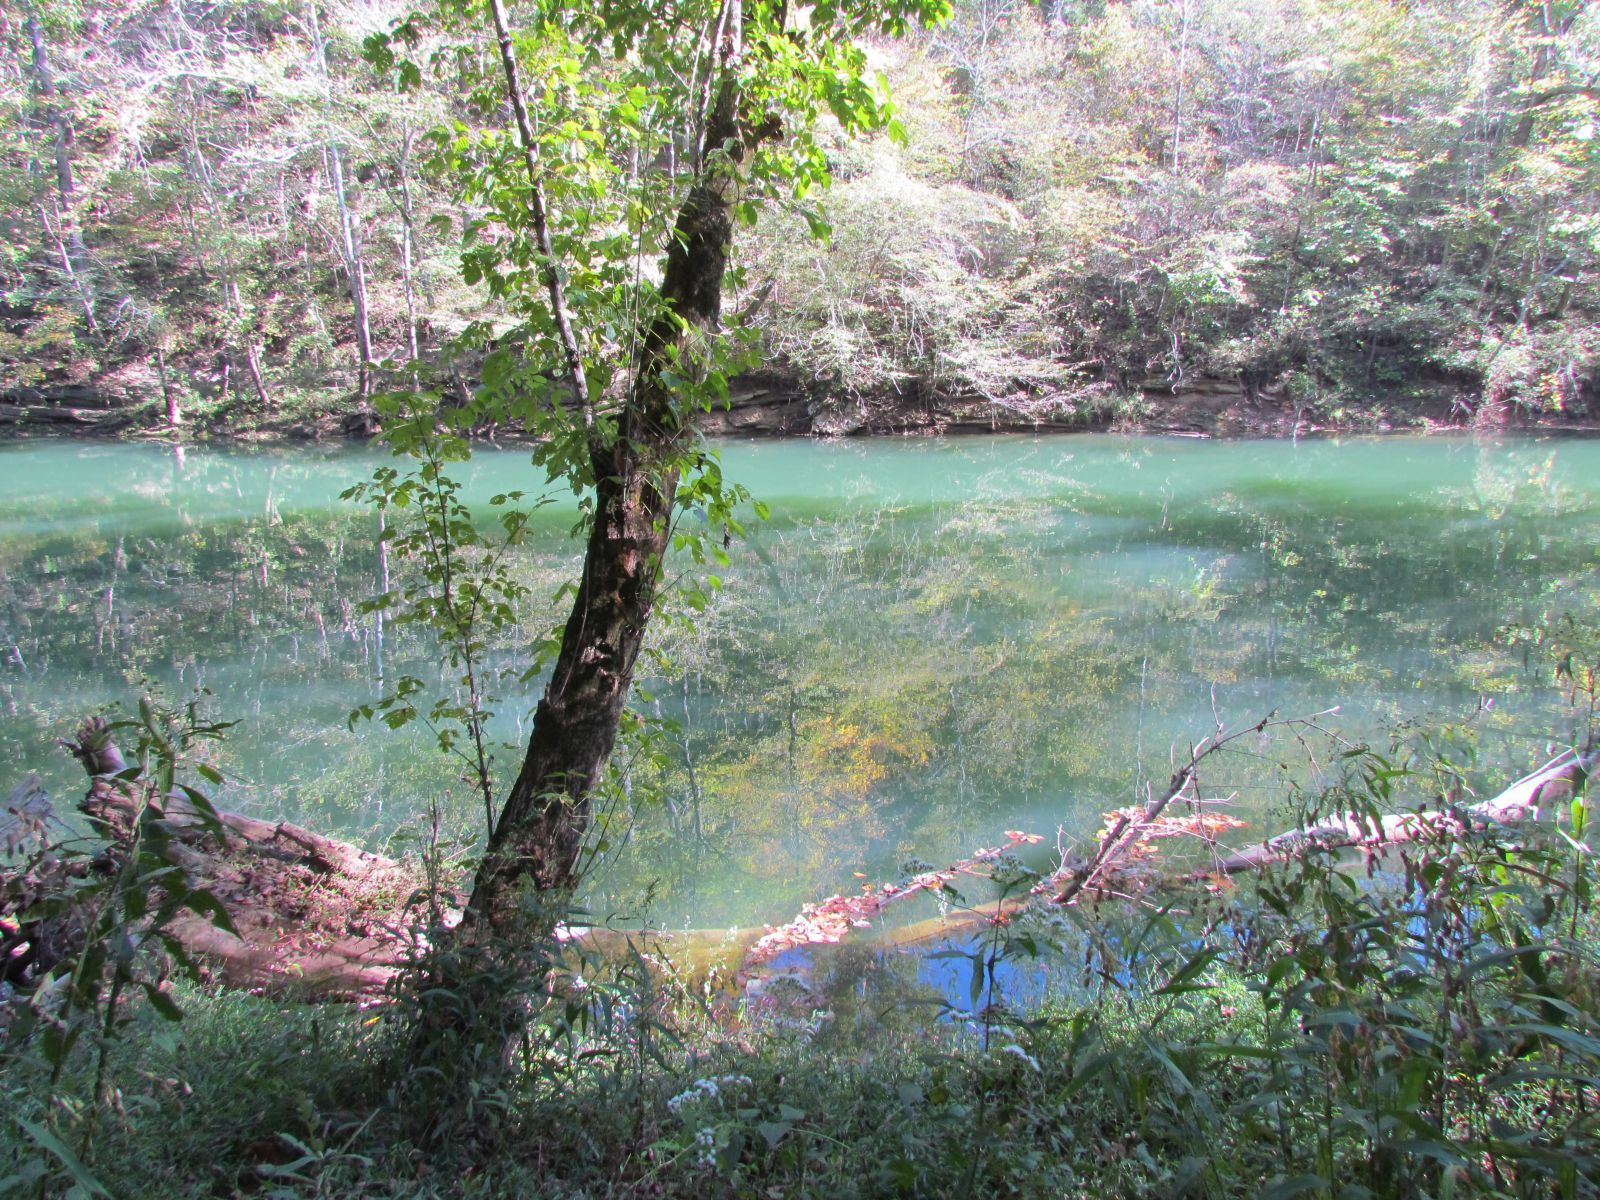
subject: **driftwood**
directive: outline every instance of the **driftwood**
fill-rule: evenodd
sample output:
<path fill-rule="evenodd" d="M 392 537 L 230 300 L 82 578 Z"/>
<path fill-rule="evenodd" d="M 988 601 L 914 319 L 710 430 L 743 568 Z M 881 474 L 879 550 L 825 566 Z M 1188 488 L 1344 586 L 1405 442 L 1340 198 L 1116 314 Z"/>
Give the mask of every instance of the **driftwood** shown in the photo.
<path fill-rule="evenodd" d="M 983 864 L 992 862 L 1010 848 L 1043 841 L 1042 836 L 1018 831 L 1006 831 L 1007 846 L 980 849 L 968 858 L 943 869 L 924 872 L 901 884 L 865 885 L 859 895 L 839 894 L 816 904 L 804 905 L 796 920 L 776 929 L 770 929 L 754 942 L 744 956 L 743 967 L 748 969 L 765 965 L 785 952 L 796 947 L 840 942 L 853 929 L 870 928 L 872 919 L 893 903 L 923 892 L 939 890 L 959 876 L 979 874 L 978 868 Z"/>
<path fill-rule="evenodd" d="M 1269 728 L 1281 726 L 1311 726 L 1317 717 L 1276 722 L 1269 717 L 1251 726 L 1226 734 L 1219 721 L 1217 730 L 1192 749 L 1189 759 L 1174 773 L 1165 790 L 1142 806 L 1120 811 L 1114 815 L 1093 857 L 1086 863 L 1065 863 L 1057 873 L 1059 885 L 1055 900 L 1060 905 L 1072 904 L 1083 891 L 1099 884 L 1156 830 L 1165 812 L 1192 785 L 1202 762 L 1232 742 L 1251 734 L 1261 734 Z"/>
<path fill-rule="evenodd" d="M 190 953 L 229 986 L 308 999 L 376 997 L 417 950 L 410 906 L 422 883 L 413 867 L 295 825 L 222 812 L 213 823 L 178 794 L 162 800 L 168 858 L 226 906 L 238 936 L 219 930 L 205 916 L 184 914 L 168 927 Z M 1066 863 L 1027 896 L 981 911 L 975 919 L 987 923 L 1026 903 L 1076 904 L 1085 898 L 1170 884 L 1194 884 L 1266 866 L 1315 848 L 1379 847 L 1535 819 L 1559 792 L 1578 788 L 1600 762 L 1600 747 L 1563 754 L 1481 803 L 1372 818 L 1343 813 L 1218 856 L 1207 868 L 1184 875 L 1160 869 L 1153 840 L 1180 833 L 1207 838 L 1240 825 L 1190 794 L 1200 763 L 1235 739 L 1276 726 L 1306 726 L 1311 720 L 1264 721 L 1229 734 L 1219 730 L 1196 746 L 1164 790 L 1143 805 L 1111 814 L 1093 855 Z M 984 875 L 1004 851 L 1041 840 L 1038 835 L 1007 830 L 1005 843 L 901 883 L 873 884 L 805 906 L 793 922 L 765 930 L 685 932 L 666 941 L 691 961 L 709 946 L 734 957 L 735 977 L 742 984 L 758 978 L 787 950 L 838 943 L 908 897 L 938 890 L 964 875 Z M 88 721 L 68 745 L 92 777 L 82 806 L 114 838 L 129 836 L 136 813 L 124 761 L 102 722 Z M 12 791 L 0 813 L 0 850 L 43 838 L 50 802 L 35 777 Z M 606 930 L 572 929 L 562 935 L 604 948 L 631 935 Z M 3 931 L 13 943 L 27 940 L 10 916 Z M 943 925 L 922 930 L 918 937 L 949 935 Z"/>
<path fill-rule="evenodd" d="M 154 800 L 165 832 L 160 852 L 184 872 L 189 887 L 207 890 L 227 911 L 236 934 L 217 927 L 206 915 L 183 911 L 165 927 L 208 974 L 232 987 L 307 998 L 364 998 L 379 995 L 412 950 L 410 902 L 421 884 L 415 868 L 287 822 L 271 822 L 229 812 L 204 817 L 184 795 L 176 793 Z M 24 921 L 22 916 L 44 898 L 64 891 L 72 876 L 103 867 L 98 860 L 57 852 L 45 834 L 51 804 L 36 776 L 13 791 L 0 815 L 0 847 L 8 851 L 38 845 L 25 859 L 0 868 L 0 945 L 5 953 L 3 982 L 24 987 L 72 950 L 75 925 L 71 912 L 45 922 Z M 126 763 L 103 720 L 90 719 L 66 745 L 90 773 L 89 791 L 79 807 L 116 846 L 131 840 L 145 782 L 129 779 Z"/>
<path fill-rule="evenodd" d="M 1232 874 L 1259 868 L 1312 849 L 1364 848 L 1373 849 L 1412 842 L 1425 837 L 1447 835 L 1540 819 L 1546 806 L 1580 788 L 1600 762 L 1600 745 L 1582 751 L 1568 750 L 1489 799 L 1463 808 L 1446 808 L 1388 815 L 1375 819 L 1355 814 L 1341 814 L 1276 836 L 1247 848 L 1223 855 L 1206 871 L 1197 874 Z"/>
<path fill-rule="evenodd" d="M 1087 898 L 1143 892 L 1155 887 L 1202 883 L 1288 859 L 1312 849 L 1362 848 L 1366 850 L 1540 819 L 1554 799 L 1578 790 L 1600 762 L 1600 747 L 1563 753 L 1486 801 L 1463 808 L 1445 808 L 1371 818 L 1345 813 L 1275 836 L 1253 846 L 1221 853 L 1210 867 L 1184 875 L 1160 870 L 1150 845 L 1158 838 L 1186 835 L 1213 841 L 1217 833 L 1244 824 L 1215 811 L 1216 802 L 1189 798 L 1190 812 L 1175 817 L 1168 812 L 1192 786 L 1201 762 L 1237 739 L 1276 726 L 1309 727 L 1316 717 L 1286 721 L 1265 720 L 1229 734 L 1220 729 L 1196 746 L 1162 792 L 1143 805 L 1110 813 L 1096 852 L 1085 861 L 1070 860 L 1025 896 L 975 912 L 973 921 L 985 925 L 1036 902 L 1073 905 Z M 893 900 L 938 887 L 962 874 L 975 874 L 1003 850 L 986 849 L 942 871 L 929 872 L 900 887 L 864 887 L 861 896 L 839 895 L 803 908 L 800 918 L 758 939 L 744 957 L 742 974 L 760 968 L 788 949 L 839 942 L 854 929 L 863 929 Z M 948 937 L 952 928 L 943 921 L 922 924 L 898 942 Z M 1011 846 L 1040 840 L 1038 836 L 1008 830 Z"/>
<path fill-rule="evenodd" d="M 221 837 L 180 796 L 168 797 L 162 815 L 172 835 L 166 847 L 167 858 L 185 871 L 191 887 L 202 887 L 223 903 L 237 934 L 221 929 L 204 915 L 182 912 L 167 928 L 216 977 L 231 986 L 273 994 L 288 994 L 308 998 L 362 998 L 380 994 L 409 951 L 407 904 L 419 884 L 413 869 L 398 861 L 371 853 L 288 822 L 269 822 L 229 812 L 218 812 Z M 83 805 L 85 812 L 123 834 L 135 819 L 135 804 L 125 791 L 97 776 Z"/>

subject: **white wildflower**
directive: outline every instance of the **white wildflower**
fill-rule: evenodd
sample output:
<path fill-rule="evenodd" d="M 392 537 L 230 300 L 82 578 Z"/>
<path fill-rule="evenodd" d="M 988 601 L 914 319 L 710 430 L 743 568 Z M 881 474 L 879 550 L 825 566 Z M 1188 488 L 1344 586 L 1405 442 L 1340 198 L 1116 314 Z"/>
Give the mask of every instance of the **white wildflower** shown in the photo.
<path fill-rule="evenodd" d="M 694 1139 L 695 1159 L 698 1166 L 708 1168 L 715 1165 L 716 1143 L 716 1134 L 714 1128 L 704 1127 L 697 1131 Z"/>
<path fill-rule="evenodd" d="M 1022 1061 L 1036 1072 L 1041 1072 L 1040 1065 L 1035 1057 L 1017 1043 L 1009 1043 L 1001 1048 L 1001 1053 L 1010 1054 Z"/>

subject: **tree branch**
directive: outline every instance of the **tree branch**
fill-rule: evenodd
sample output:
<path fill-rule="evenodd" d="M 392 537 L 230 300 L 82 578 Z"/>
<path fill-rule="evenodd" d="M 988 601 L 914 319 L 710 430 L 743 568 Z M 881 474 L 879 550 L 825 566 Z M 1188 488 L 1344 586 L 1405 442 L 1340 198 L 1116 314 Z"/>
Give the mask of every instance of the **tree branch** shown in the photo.
<path fill-rule="evenodd" d="M 542 274 L 569 374 L 585 428 L 592 433 L 595 419 L 593 402 L 589 392 L 582 356 L 569 316 L 564 287 L 556 262 L 550 231 L 548 208 L 542 185 L 537 156 L 537 146 L 523 95 L 502 0 L 486 0 L 494 23 L 502 67 L 506 80 L 530 186 L 529 208 L 540 253 L 544 260 Z"/>
<path fill-rule="evenodd" d="M 1600 762 L 1600 746 L 1580 751 L 1570 749 L 1487 800 L 1460 810 L 1440 809 L 1386 815 L 1375 819 L 1351 813 L 1342 813 L 1308 826 L 1284 832 L 1255 845 L 1226 855 L 1211 867 L 1188 877 L 1192 880 L 1218 874 L 1232 874 L 1258 868 L 1312 848 L 1334 849 L 1356 847 L 1376 848 L 1419 840 L 1424 837 L 1471 828 L 1482 828 L 1536 818 L 1548 792 L 1563 785 L 1579 787 Z"/>

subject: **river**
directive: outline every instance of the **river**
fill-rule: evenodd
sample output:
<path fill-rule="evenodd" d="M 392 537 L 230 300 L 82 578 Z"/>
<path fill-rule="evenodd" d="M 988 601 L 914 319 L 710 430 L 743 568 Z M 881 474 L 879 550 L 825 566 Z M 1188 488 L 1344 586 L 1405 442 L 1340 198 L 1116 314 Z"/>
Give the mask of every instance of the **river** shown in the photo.
<path fill-rule="evenodd" d="M 1016 828 L 1067 840 L 1091 836 L 1106 810 L 1140 799 L 1191 741 L 1225 725 L 1339 709 L 1321 722 L 1348 740 L 1385 743 L 1396 728 L 1426 726 L 1471 782 L 1485 787 L 1525 767 L 1581 723 L 1565 707 L 1546 652 L 1515 632 L 1594 612 L 1600 581 L 1600 440 L 1361 437 L 1292 443 L 1069 435 L 955 440 L 721 443 L 724 469 L 772 510 L 731 545 L 705 612 L 680 602 L 692 564 L 674 559 L 678 618 L 660 624 L 640 710 L 663 730 L 652 752 L 629 749 L 588 901 L 594 909 L 701 927 L 783 920 L 803 901 L 897 874 L 910 859 L 943 864 Z M 418 631 L 360 611 L 379 579 L 375 515 L 338 497 L 389 459 L 372 448 L 266 450 L 38 441 L 0 447 L 0 788 L 37 768 L 58 797 L 81 789 L 75 765 L 51 745 L 82 715 L 150 692 L 237 724 L 210 757 L 227 776 L 216 802 L 398 851 L 428 836 L 430 801 L 438 801 L 444 834 L 469 846 L 484 821 L 470 784 L 422 722 L 398 731 L 347 717 L 408 674 L 441 695 L 436 647 Z M 533 537 L 509 561 L 537 599 L 514 633 L 494 643 L 496 776 L 508 782 L 541 680 L 520 678 L 527 651 L 558 615 L 548 598 L 577 565 L 571 494 L 532 513 Z M 1283 821 L 1288 791 L 1338 764 L 1279 742 L 1248 745 L 1201 781 L 1262 832 Z M 464 472 L 469 499 L 538 486 L 523 451 L 482 449 Z"/>

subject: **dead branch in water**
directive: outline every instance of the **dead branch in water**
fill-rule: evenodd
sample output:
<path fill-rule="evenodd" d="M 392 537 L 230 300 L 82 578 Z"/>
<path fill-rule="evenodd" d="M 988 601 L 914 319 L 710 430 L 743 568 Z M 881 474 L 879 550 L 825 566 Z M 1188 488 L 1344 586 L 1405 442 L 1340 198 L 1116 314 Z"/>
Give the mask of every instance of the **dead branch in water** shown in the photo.
<path fill-rule="evenodd" d="M 1064 884 L 1054 898 L 1057 904 L 1071 904 L 1083 891 L 1104 878 L 1118 863 L 1158 822 L 1168 807 L 1184 793 L 1194 781 L 1201 764 L 1212 755 L 1245 736 L 1262 734 L 1271 728 L 1290 727 L 1316 729 L 1315 723 L 1319 718 L 1337 713 L 1334 707 L 1310 717 L 1276 720 L 1269 716 L 1252 725 L 1227 733 L 1219 720 L 1216 730 L 1191 749 L 1189 757 L 1172 776 L 1165 790 L 1152 798 L 1141 808 L 1122 811 L 1101 839 L 1097 852 L 1089 862 L 1080 866 L 1065 867 L 1057 875 Z"/>
<path fill-rule="evenodd" d="M 1281 861 L 1313 848 L 1328 849 L 1351 848 L 1377 849 L 1434 836 L 1447 835 L 1540 819 L 1544 806 L 1552 801 L 1557 791 L 1573 792 L 1581 787 L 1600 761 L 1600 745 L 1582 750 L 1567 750 L 1489 799 L 1464 808 L 1443 808 L 1373 817 L 1346 812 L 1275 836 L 1253 846 L 1224 855 L 1207 870 L 1195 873 L 1190 879 L 1238 873 Z"/>
<path fill-rule="evenodd" d="M 286 822 L 271 822 L 222 811 L 212 823 L 176 794 L 164 799 L 162 817 L 172 833 L 165 853 L 198 886 L 213 892 L 228 909 L 239 935 L 230 934 L 199 915 L 181 915 L 170 928 L 190 953 L 207 962 L 229 986 L 312 999 L 375 997 L 415 951 L 409 906 L 422 881 L 407 865 Z M 1206 837 L 1242 824 L 1203 806 L 1195 784 L 1202 763 L 1234 741 L 1275 728 L 1319 729 L 1320 713 L 1307 718 L 1263 720 L 1228 733 L 1221 727 L 1193 747 L 1162 790 L 1143 805 L 1113 813 L 1092 857 L 1067 864 L 1031 891 L 980 919 L 1001 919 L 1011 908 L 1043 899 L 1068 906 L 1087 897 L 1198 883 L 1259 868 L 1314 850 L 1381 847 L 1536 819 L 1560 789 L 1577 789 L 1600 763 L 1600 747 L 1565 752 L 1481 803 L 1381 816 L 1345 812 L 1220 855 L 1209 867 L 1187 873 L 1149 873 L 1155 839 L 1182 833 Z M 842 942 L 853 930 L 868 928 L 889 907 L 914 895 L 939 891 L 963 875 L 983 876 L 1005 851 L 1043 840 L 1035 834 L 1007 830 L 1005 843 L 900 883 L 868 884 L 857 894 L 841 894 L 804 906 L 795 920 L 756 936 L 740 959 L 739 972 L 758 971 L 789 949 Z M 123 762 L 104 725 L 86 721 L 69 747 L 92 774 L 89 792 L 81 806 L 114 839 L 128 836 L 136 807 L 124 784 L 103 768 Z M 44 838 L 50 802 L 35 777 L 12 792 L 0 817 L 0 844 Z M 685 943 L 724 943 L 726 930 L 682 934 Z M 11 943 L 27 939 L 10 912 L 4 915 Z M 1191 811 L 1175 816 L 1170 810 L 1181 800 Z M 572 930 L 573 937 L 596 937 L 596 931 Z"/>

